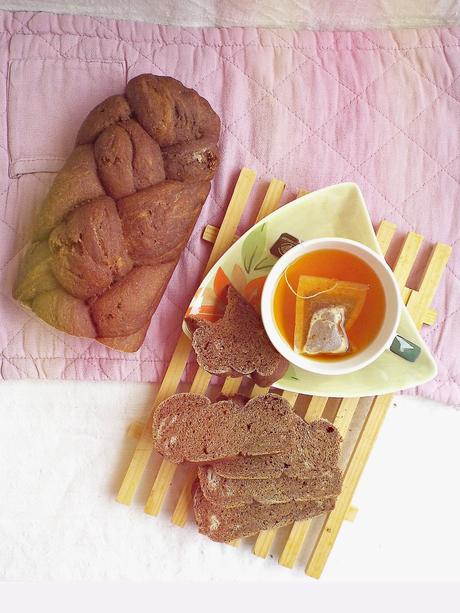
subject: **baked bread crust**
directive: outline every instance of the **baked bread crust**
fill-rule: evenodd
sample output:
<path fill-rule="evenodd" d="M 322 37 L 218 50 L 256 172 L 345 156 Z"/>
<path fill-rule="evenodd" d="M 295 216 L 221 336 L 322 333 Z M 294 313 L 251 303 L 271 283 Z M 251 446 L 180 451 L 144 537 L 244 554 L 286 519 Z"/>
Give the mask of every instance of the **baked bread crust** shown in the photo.
<path fill-rule="evenodd" d="M 225 377 L 238 377 L 242 375 L 249 375 L 256 384 L 262 387 L 269 387 L 283 376 L 289 367 L 289 363 L 272 345 L 266 333 L 259 315 L 255 309 L 230 285 L 227 290 L 227 304 L 223 317 L 214 323 L 199 319 L 192 315 L 187 318 L 188 325 L 193 330 L 192 345 L 196 353 L 198 364 L 209 373 Z"/>
<path fill-rule="evenodd" d="M 228 479 L 274 479 L 282 477 L 288 477 L 294 479 L 309 479 L 312 471 L 333 469 L 339 460 L 342 438 L 336 428 L 328 421 L 323 419 L 307 422 L 296 415 L 289 447 L 279 454 L 272 454 L 255 457 L 239 457 L 220 460 L 213 462 L 212 467 L 217 474 Z"/>
<path fill-rule="evenodd" d="M 205 498 L 212 504 L 228 508 L 239 507 L 255 503 L 266 504 L 276 504 L 294 501 L 305 501 L 322 498 L 328 496 L 337 496 L 341 493 L 342 479 L 342 473 L 337 467 L 325 470 L 311 469 L 305 479 L 290 478 L 284 475 L 273 479 L 231 479 L 219 476 L 211 465 L 198 468 L 198 476 L 201 489 Z"/>
<path fill-rule="evenodd" d="M 206 199 L 219 161 L 217 146 L 221 122 L 207 101 L 174 78 L 143 74 L 128 81 L 125 94 L 111 96 L 95 107 L 81 125 L 74 149 L 52 184 L 35 225 L 32 244 L 23 261 L 13 293 L 14 297 L 51 325 L 70 334 L 93 338 L 110 347 L 124 351 L 137 351 L 144 339 L 151 318 L 159 302 Z"/>
<path fill-rule="evenodd" d="M 210 503 L 204 496 L 197 482 L 194 486 L 193 499 L 194 513 L 199 532 L 218 542 L 228 542 L 233 540 L 250 536 L 263 530 L 281 527 L 291 523 L 313 517 L 332 510 L 335 505 L 335 497 L 328 497 L 300 502 L 293 501 L 279 504 L 263 504 L 255 503 L 239 507 L 227 508 Z"/>
<path fill-rule="evenodd" d="M 208 463 L 216 459 L 240 456 L 255 456 L 263 454 L 281 452 L 289 446 L 295 416 L 289 403 L 279 395 L 269 394 L 251 399 L 245 404 L 227 399 L 213 403 L 205 396 L 190 393 L 174 394 L 160 403 L 155 412 L 153 427 L 154 448 L 163 456 L 176 463 L 187 461 L 197 463 Z"/>

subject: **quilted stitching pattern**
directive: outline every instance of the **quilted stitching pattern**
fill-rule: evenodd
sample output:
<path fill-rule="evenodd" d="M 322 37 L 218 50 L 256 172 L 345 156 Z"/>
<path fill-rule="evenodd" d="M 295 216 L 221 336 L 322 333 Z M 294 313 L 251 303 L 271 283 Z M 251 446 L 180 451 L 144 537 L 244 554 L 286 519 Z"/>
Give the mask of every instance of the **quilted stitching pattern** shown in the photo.
<path fill-rule="evenodd" d="M 3 13 L 0 62 L 0 108 L 2 127 L 0 145 L 0 235 L 1 377 L 6 378 L 38 377 L 156 381 L 164 370 L 179 332 L 181 318 L 201 274 L 209 249 L 199 238 L 205 223 L 220 223 L 237 170 L 244 165 L 255 168 L 263 182 L 273 176 L 284 179 L 293 191 L 304 185 L 311 190 L 344 180 L 354 180 L 361 186 L 375 224 L 383 217 L 395 220 L 401 233 L 416 229 L 430 240 L 453 243 L 455 252 L 434 305 L 440 314 L 437 324 L 423 334 L 440 362 L 438 378 L 415 392 L 453 404 L 460 403 L 460 360 L 452 350 L 451 342 L 460 326 L 460 256 L 458 252 L 460 209 L 456 206 L 460 191 L 460 142 L 458 132 L 460 121 L 460 28 L 393 32 L 296 32 L 287 30 L 199 29 L 154 26 L 95 18 L 34 13 Z M 8 180 L 8 148 L 6 140 L 7 100 L 8 61 L 23 58 L 77 59 L 83 61 L 121 61 L 127 66 L 127 79 L 145 71 L 173 75 L 206 97 L 222 118 L 222 164 L 205 207 L 150 328 L 145 345 L 136 355 L 123 355 L 91 342 L 62 335 L 24 312 L 10 299 L 10 290 L 34 206 L 49 182 L 49 175 L 35 173 Z M 241 221 L 243 231 L 251 214 L 248 210 Z M 59 73 L 55 89 L 59 92 Z"/>

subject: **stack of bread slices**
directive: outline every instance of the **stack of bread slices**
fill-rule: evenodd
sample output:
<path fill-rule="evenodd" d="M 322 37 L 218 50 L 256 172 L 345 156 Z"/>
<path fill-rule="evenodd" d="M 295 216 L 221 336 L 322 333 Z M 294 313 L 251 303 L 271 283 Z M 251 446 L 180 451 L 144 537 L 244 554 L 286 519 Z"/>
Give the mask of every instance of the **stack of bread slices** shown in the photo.
<path fill-rule="evenodd" d="M 190 462 L 198 466 L 198 475 L 193 487 L 193 502 L 195 518 L 200 532 L 216 541 L 227 542 L 265 530 L 316 516 L 332 510 L 342 485 L 342 475 L 338 466 L 342 436 L 331 423 L 322 419 L 307 423 L 294 412 L 289 402 L 276 393 L 269 393 L 249 399 L 241 395 L 219 398 L 214 402 L 205 396 L 189 392 L 170 396 L 158 406 L 153 423 L 154 446 L 159 453 L 174 463 Z M 288 364 L 271 345 L 258 314 L 231 286 L 227 293 L 227 305 L 223 318 L 214 323 L 188 319 L 193 332 L 192 342 L 199 365 L 210 373 L 222 376 L 249 376 L 260 385 L 270 386 L 286 372 Z"/>
<path fill-rule="evenodd" d="M 174 463 L 190 462 L 198 466 L 198 477 L 193 487 L 194 512 L 199 531 L 214 540 L 224 542 L 252 535 L 262 530 L 282 526 L 298 520 L 306 519 L 332 510 L 341 488 L 342 476 L 338 466 L 341 438 L 335 427 L 324 419 L 308 423 L 293 412 L 289 403 L 279 395 L 271 393 L 245 401 L 241 396 L 218 400 L 213 403 L 206 397 L 198 394 L 184 393 L 172 396 L 160 404 L 156 413 L 154 427 L 154 445 L 159 453 Z"/>

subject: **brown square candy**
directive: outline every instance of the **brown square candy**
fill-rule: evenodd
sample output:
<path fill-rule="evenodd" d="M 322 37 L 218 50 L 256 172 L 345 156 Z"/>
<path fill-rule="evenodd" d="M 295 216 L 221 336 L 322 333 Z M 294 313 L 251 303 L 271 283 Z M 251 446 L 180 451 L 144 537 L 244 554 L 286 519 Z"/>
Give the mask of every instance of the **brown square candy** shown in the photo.
<path fill-rule="evenodd" d="M 292 248 L 300 243 L 301 241 L 295 237 L 287 233 L 282 233 L 277 240 L 270 249 L 271 254 L 276 257 L 280 257 Z"/>

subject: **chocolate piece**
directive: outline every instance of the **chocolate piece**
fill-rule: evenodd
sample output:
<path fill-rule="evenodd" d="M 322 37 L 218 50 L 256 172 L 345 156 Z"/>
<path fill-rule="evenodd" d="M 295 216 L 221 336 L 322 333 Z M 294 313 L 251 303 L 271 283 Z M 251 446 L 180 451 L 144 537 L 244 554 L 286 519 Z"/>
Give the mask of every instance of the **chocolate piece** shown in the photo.
<path fill-rule="evenodd" d="M 295 237 L 287 233 L 282 233 L 274 244 L 271 246 L 270 251 L 271 254 L 276 257 L 280 257 L 292 248 L 300 243 L 301 241 Z"/>

